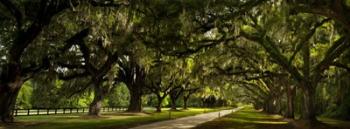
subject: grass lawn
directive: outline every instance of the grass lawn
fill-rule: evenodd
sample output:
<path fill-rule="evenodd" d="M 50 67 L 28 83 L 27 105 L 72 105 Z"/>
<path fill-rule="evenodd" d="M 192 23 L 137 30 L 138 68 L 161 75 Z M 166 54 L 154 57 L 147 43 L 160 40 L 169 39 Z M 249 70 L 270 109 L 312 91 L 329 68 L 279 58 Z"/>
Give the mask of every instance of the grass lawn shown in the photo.
<path fill-rule="evenodd" d="M 16 117 L 16 122 L 12 124 L 8 125 L 0 125 L 0 129 L 124 129 L 140 125 L 169 119 L 169 114 L 168 109 L 164 109 L 162 113 L 156 113 L 152 110 L 145 111 L 144 113 L 122 113 L 124 112 L 106 113 L 101 116 L 103 117 L 96 118 L 92 118 L 87 116 L 83 114 L 56 115 L 51 115 L 45 116 L 47 115 L 33 116 L 22 116 Z M 190 116 L 206 112 L 210 112 L 214 111 L 221 110 L 220 108 L 216 109 L 198 108 L 190 108 L 189 110 L 171 111 L 171 118 L 173 119 L 181 117 Z"/>
<path fill-rule="evenodd" d="M 294 125 L 299 122 L 297 122 L 291 121 L 293 122 L 288 122 L 282 117 L 278 115 L 271 115 L 258 111 L 255 110 L 251 107 L 247 107 L 239 111 L 229 115 L 197 126 L 193 129 L 304 129 L 304 127 L 296 126 Z M 328 124 L 323 124 L 319 126 L 315 127 L 312 128 L 314 129 L 350 129 L 349 122 L 329 119 L 323 118 L 320 119 L 320 121 L 321 121 Z"/>

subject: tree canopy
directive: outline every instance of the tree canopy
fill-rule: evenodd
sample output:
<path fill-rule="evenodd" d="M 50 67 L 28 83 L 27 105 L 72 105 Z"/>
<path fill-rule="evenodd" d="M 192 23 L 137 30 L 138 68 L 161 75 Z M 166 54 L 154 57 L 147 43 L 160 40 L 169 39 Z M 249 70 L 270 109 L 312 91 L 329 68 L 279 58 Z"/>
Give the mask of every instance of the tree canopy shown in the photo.
<path fill-rule="evenodd" d="M 350 45 L 349 41 L 350 21 L 350 7 L 349 0 L 311 0 L 307 1 L 299 0 L 191 0 L 59 0 L 22 0 L 16 1 L 0 0 L 0 119 L 5 122 L 13 121 L 12 109 L 19 108 L 65 106 L 89 106 L 89 115 L 100 115 L 101 106 L 128 105 L 128 112 L 141 112 L 147 97 L 156 100 L 157 111 L 161 112 L 162 103 L 170 101 L 169 106 L 175 111 L 180 102 L 185 109 L 193 103 L 201 103 L 196 106 L 232 106 L 238 103 L 251 103 L 256 108 L 271 113 L 277 113 L 296 120 L 295 114 L 301 114 L 301 120 L 306 120 L 312 124 L 317 121 L 316 117 L 322 114 L 349 120 L 349 97 Z M 45 100 L 39 96 L 50 96 Z"/>

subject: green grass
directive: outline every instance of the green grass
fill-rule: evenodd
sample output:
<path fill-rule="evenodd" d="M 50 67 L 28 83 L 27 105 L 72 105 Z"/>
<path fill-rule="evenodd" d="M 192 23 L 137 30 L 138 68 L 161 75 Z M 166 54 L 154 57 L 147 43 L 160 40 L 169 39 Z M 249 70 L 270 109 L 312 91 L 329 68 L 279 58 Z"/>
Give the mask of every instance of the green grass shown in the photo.
<path fill-rule="evenodd" d="M 45 116 L 47 115 L 35 116 L 24 116 L 16 117 L 17 122 L 9 125 L 0 125 L 0 129 L 123 129 L 133 127 L 139 125 L 150 123 L 158 121 L 169 120 L 169 111 L 164 109 L 162 113 L 156 113 L 153 111 L 145 111 L 145 113 L 107 113 L 102 115 L 102 117 L 96 118 L 92 118 L 82 114 L 58 115 L 51 115 Z M 189 110 L 171 111 L 171 119 L 172 119 L 199 114 L 206 112 L 210 112 L 220 110 L 222 109 L 216 109 L 194 108 L 190 108 Z"/>
<path fill-rule="evenodd" d="M 282 117 L 278 115 L 271 115 L 260 112 L 255 110 L 251 107 L 250 106 L 244 108 L 239 111 L 222 118 L 216 119 L 213 121 L 208 122 L 200 125 L 195 128 L 196 129 L 294 129 L 287 123 L 289 122 L 284 121 Z"/>
<path fill-rule="evenodd" d="M 274 115 L 268 114 L 255 110 L 250 106 L 239 111 L 224 117 L 199 125 L 193 129 L 305 129 L 306 127 L 302 125 L 302 122 L 289 120 L 284 119 L 282 116 L 278 115 Z M 314 126 L 316 127 L 312 127 L 312 129 L 350 129 L 350 122 L 337 120 L 326 118 L 319 118 L 319 119 L 322 123 L 319 125 Z"/>
<path fill-rule="evenodd" d="M 322 121 L 322 122 L 336 127 L 350 129 L 350 121 L 338 120 L 330 118 L 323 117 L 319 117 L 321 118 L 318 118 L 318 120 Z"/>

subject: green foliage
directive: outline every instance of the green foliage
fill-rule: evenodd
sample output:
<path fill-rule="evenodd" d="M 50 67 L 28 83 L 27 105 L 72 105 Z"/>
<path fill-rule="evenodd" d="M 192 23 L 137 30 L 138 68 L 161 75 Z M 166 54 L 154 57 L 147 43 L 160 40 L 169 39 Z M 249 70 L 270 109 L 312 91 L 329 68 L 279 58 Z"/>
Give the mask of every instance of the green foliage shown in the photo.
<path fill-rule="evenodd" d="M 88 94 L 84 94 L 76 96 L 70 97 L 66 96 L 61 93 L 62 91 L 61 86 L 62 88 L 62 81 L 58 80 L 54 81 L 44 80 L 39 80 L 43 78 L 38 78 L 27 81 L 21 89 L 19 93 L 19 95 L 16 102 L 16 108 L 24 109 L 33 108 L 67 108 L 84 107 L 88 107 L 88 106 L 92 99 L 92 96 Z"/>
<path fill-rule="evenodd" d="M 317 93 L 323 93 L 318 95 L 318 97 L 320 101 L 318 102 L 319 104 L 320 109 L 323 109 L 324 116 L 346 120 L 350 120 L 350 113 L 348 109 L 350 108 L 350 102 L 349 104 L 350 96 L 349 98 L 350 92 L 350 88 L 348 87 L 350 83 L 349 79 L 348 78 L 350 77 L 349 73 L 347 73 L 341 70 L 336 70 L 333 74 L 334 78 L 329 78 L 327 83 L 324 84 L 324 91 Z"/>
<path fill-rule="evenodd" d="M 30 81 L 26 81 L 23 85 L 23 86 L 20 91 L 17 98 L 16 103 L 16 108 L 19 109 L 28 109 L 32 107 L 31 100 L 33 89 L 32 85 L 31 85 Z"/>
<path fill-rule="evenodd" d="M 143 105 L 147 106 L 156 107 L 158 103 L 157 97 L 155 95 L 151 94 L 152 95 L 145 95 L 146 99 L 143 99 L 147 102 Z M 166 96 L 162 102 L 161 105 L 162 107 L 166 107 L 166 106 L 170 105 L 170 100 L 169 96 Z"/>
<path fill-rule="evenodd" d="M 125 107 L 129 105 L 129 92 L 125 84 L 124 83 L 120 83 L 108 96 L 107 99 L 107 105 L 111 107 L 121 107 L 119 106 Z"/>
<path fill-rule="evenodd" d="M 348 7 L 350 7 L 350 0 L 345 0 L 345 5 Z"/>
<path fill-rule="evenodd" d="M 330 107 L 329 113 L 327 113 L 324 115 L 330 117 L 334 118 L 346 120 L 350 120 L 350 110 L 349 112 L 350 104 L 350 99 L 349 95 L 345 97 L 343 103 L 340 104 L 340 106 L 332 107 Z M 333 112 L 332 110 L 333 108 Z"/>

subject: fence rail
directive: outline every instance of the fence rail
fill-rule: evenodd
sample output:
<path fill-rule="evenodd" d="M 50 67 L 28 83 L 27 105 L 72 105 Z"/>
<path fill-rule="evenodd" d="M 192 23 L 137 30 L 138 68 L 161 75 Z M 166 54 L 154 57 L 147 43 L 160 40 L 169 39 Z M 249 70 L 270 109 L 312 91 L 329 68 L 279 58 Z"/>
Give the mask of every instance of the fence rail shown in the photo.
<path fill-rule="evenodd" d="M 16 116 L 24 116 L 41 115 L 48 115 L 65 114 L 82 113 L 87 113 L 89 110 L 89 108 L 49 108 L 43 109 L 45 108 L 42 108 L 38 109 L 14 109 L 13 111 L 13 115 Z M 124 111 L 127 109 L 124 107 L 103 107 L 102 109 L 101 107 L 101 112 L 107 112 L 120 111 Z"/>

